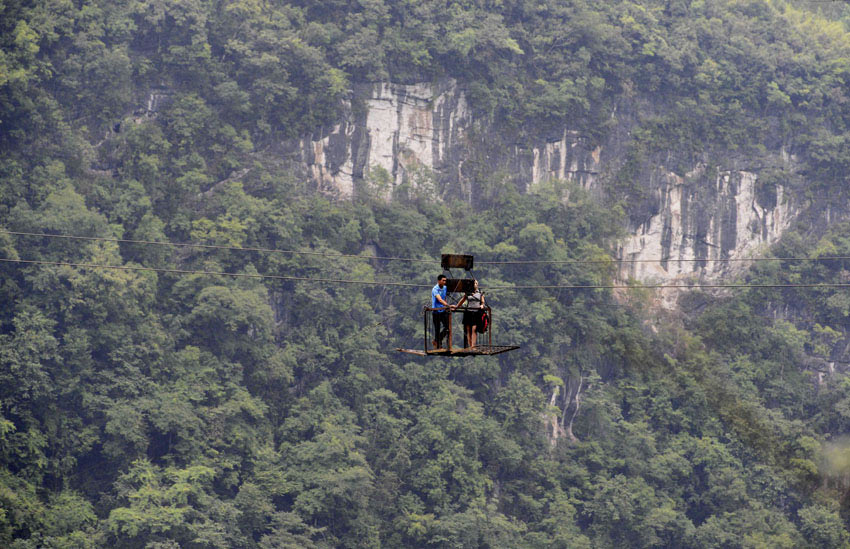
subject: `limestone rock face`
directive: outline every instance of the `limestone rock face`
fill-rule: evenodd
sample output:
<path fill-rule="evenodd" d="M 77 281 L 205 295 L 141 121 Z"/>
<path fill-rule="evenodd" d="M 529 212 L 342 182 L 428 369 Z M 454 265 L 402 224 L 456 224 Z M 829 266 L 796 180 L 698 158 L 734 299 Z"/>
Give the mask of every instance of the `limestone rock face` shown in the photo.
<path fill-rule="evenodd" d="M 584 189 L 590 189 L 599 175 L 602 146 L 591 147 L 587 139 L 581 136 L 578 132 L 565 129 L 560 140 L 547 142 L 532 148 L 532 155 L 531 172 L 529 181 L 532 185 L 544 181 L 558 179 L 574 181 L 580 184 Z"/>
<path fill-rule="evenodd" d="M 344 120 L 330 129 L 302 139 L 298 146 L 298 155 L 302 165 L 319 190 L 343 197 L 351 197 L 357 188 L 371 173 L 382 172 L 392 188 L 410 180 L 412 170 L 423 168 L 434 172 L 438 180 L 460 181 L 461 177 L 464 133 L 473 122 L 463 90 L 450 80 L 437 87 L 427 84 L 405 85 L 384 83 L 354 88 L 354 99 L 346 104 Z"/>
<path fill-rule="evenodd" d="M 407 85 L 385 83 L 355 86 L 339 123 L 283 146 L 284 153 L 319 191 L 344 199 L 355 195 L 366 185 L 384 185 L 378 191 L 390 199 L 393 189 L 404 184 L 416 186 L 424 172 L 435 185 L 438 197 L 474 203 L 478 192 L 475 170 L 502 173 L 527 192 L 539 184 L 552 179 L 570 180 L 600 199 L 606 195 L 603 174 L 615 172 L 622 165 L 630 138 L 630 114 L 620 113 L 608 136 L 595 142 L 570 127 L 512 140 L 487 120 L 475 118 L 463 88 L 452 79 L 436 83 Z M 747 265 L 745 259 L 756 256 L 781 237 L 799 212 L 782 186 L 761 184 L 757 170 L 710 171 L 699 162 L 684 176 L 670 171 L 660 159 L 657 164 L 640 170 L 633 184 L 646 198 L 630 207 L 629 235 L 617 247 L 619 258 L 638 262 L 624 264 L 619 276 L 647 282 L 663 282 L 695 278 L 713 280 L 735 273 Z M 782 163 L 794 163 L 785 154 Z"/>
<path fill-rule="evenodd" d="M 740 271 L 748 263 L 743 260 L 757 256 L 777 240 L 793 221 L 795 212 L 780 186 L 761 186 L 755 173 L 744 171 L 731 171 L 707 174 L 702 166 L 683 177 L 669 172 L 657 173 L 658 184 L 654 191 L 657 204 L 654 212 L 643 221 L 630 227 L 630 234 L 619 247 L 620 259 L 636 261 L 623 264 L 620 274 L 622 279 L 630 277 L 642 281 L 662 281 L 699 276 L 714 279 Z M 720 259 L 741 261 L 716 261 Z"/>
<path fill-rule="evenodd" d="M 366 179 L 381 180 L 376 174 L 382 172 L 391 188 L 385 189 L 387 196 L 395 186 L 414 182 L 422 168 L 434 177 L 442 193 L 459 193 L 460 197 L 470 201 L 475 187 L 474 177 L 463 168 L 470 159 L 505 173 L 525 190 L 536 183 L 553 179 L 577 180 L 584 188 L 589 188 L 597 175 L 601 159 L 601 147 L 590 147 L 587 139 L 571 129 L 563 129 L 558 135 L 538 137 L 532 144 L 517 144 L 508 142 L 492 128 L 481 126 L 487 122 L 474 120 L 463 89 L 452 79 L 436 85 L 426 84 L 405 85 L 385 83 L 355 87 L 352 99 L 345 104 L 343 119 L 333 127 L 321 129 L 313 135 L 304 137 L 296 144 L 283 144 L 286 154 L 297 159 L 302 171 L 320 191 L 343 198 L 351 197 Z"/>

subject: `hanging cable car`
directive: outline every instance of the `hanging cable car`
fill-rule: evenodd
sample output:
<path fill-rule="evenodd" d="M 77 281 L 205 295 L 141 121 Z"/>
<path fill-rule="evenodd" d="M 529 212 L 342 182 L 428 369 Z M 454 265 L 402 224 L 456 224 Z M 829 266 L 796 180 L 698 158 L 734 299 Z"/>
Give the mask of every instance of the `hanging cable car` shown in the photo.
<path fill-rule="evenodd" d="M 485 304 L 474 307 L 467 306 L 462 308 L 452 304 L 450 308 L 425 306 L 422 311 L 423 317 L 423 349 L 410 349 L 396 348 L 397 351 L 420 356 L 451 356 L 455 357 L 498 354 L 520 348 L 515 345 L 493 345 L 492 339 L 493 329 L 493 319 L 492 308 Z M 473 295 L 476 290 L 476 280 L 472 271 L 474 261 L 472 255 L 443 254 L 441 260 L 442 269 L 452 275 L 451 268 L 461 268 L 471 274 L 473 278 L 462 278 L 446 277 L 445 287 L 447 297 L 451 294 Z M 477 338 L 486 338 L 487 343 L 470 345 L 465 332 L 463 346 L 453 346 L 453 315 L 459 313 L 481 315 L 472 329 L 478 331 Z M 446 347 L 438 345 L 442 338 L 438 337 L 432 340 L 429 326 L 435 314 L 445 314 L 446 331 L 439 327 L 441 323 L 434 323 L 446 337 Z"/>

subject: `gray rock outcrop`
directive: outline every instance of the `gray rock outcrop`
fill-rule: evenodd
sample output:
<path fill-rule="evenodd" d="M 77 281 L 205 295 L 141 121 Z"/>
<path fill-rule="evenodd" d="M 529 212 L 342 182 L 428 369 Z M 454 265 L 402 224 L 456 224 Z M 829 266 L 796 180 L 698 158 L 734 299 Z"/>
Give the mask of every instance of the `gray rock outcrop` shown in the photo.
<path fill-rule="evenodd" d="M 433 179 L 440 197 L 473 201 L 478 190 L 471 164 L 486 164 L 490 171 L 502 171 L 526 191 L 543 182 L 555 179 L 571 181 L 596 196 L 604 196 L 603 174 L 611 174 L 623 163 L 623 154 L 630 139 L 630 113 L 620 114 L 608 136 L 596 143 L 569 126 L 515 143 L 472 113 L 464 89 L 451 79 L 435 84 L 404 85 L 387 83 L 355 86 L 342 119 L 335 125 L 283 146 L 284 155 L 322 192 L 342 198 L 352 197 L 367 184 L 383 184 L 378 191 L 388 198 L 398 186 L 420 184 L 423 171 Z M 781 185 L 762 183 L 757 169 L 707 170 L 705 163 L 695 162 L 687 174 L 679 175 L 660 162 L 641 169 L 632 185 L 640 189 L 644 199 L 631 205 L 628 235 L 618 247 L 619 258 L 635 262 L 624 264 L 619 276 L 652 283 L 694 278 L 717 279 L 744 268 L 746 261 L 777 241 L 794 220 L 797 208 Z M 794 161 L 783 155 L 786 164 Z"/>

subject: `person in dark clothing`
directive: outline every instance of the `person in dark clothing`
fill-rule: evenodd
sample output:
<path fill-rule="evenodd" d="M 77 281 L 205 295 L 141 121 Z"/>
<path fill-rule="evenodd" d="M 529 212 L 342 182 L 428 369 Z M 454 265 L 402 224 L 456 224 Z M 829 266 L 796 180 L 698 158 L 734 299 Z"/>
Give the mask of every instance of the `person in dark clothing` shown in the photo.
<path fill-rule="evenodd" d="M 432 315 L 435 332 L 435 338 L 432 342 L 435 349 L 441 349 L 442 345 L 443 339 L 448 332 L 448 316 L 454 307 L 450 306 L 446 300 L 447 292 L 445 275 L 440 274 L 437 279 L 437 285 L 434 286 L 431 293 L 431 301 Z"/>
<path fill-rule="evenodd" d="M 465 301 L 467 304 L 467 309 L 463 315 L 463 324 L 465 332 L 465 346 L 474 347 L 477 345 L 477 340 L 478 328 L 481 323 L 481 317 L 484 311 L 484 296 L 479 290 L 477 279 L 474 283 L 474 292 L 466 295 L 459 301 L 456 307 L 460 307 Z"/>

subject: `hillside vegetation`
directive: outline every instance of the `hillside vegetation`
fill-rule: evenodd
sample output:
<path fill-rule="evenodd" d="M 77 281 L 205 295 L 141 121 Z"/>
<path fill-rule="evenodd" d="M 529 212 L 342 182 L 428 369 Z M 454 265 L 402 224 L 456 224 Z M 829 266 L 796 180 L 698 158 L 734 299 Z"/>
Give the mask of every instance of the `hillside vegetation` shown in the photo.
<path fill-rule="evenodd" d="M 521 138 L 529 128 L 577 124 L 593 137 L 605 135 L 613 107 L 624 98 L 648 104 L 613 189 L 628 185 L 629 170 L 666 150 L 719 166 L 728 153 L 753 158 L 782 149 L 798 158 L 804 193 L 844 196 L 850 164 L 850 39 L 841 5 L 815 15 L 816 3 L 754 0 L 590 1 L 523 0 L 411 1 L 13 1 L 0 2 L 0 258 L 164 269 L 418 283 L 427 287 L 410 288 L 0 262 L 0 547 L 24 548 L 565 547 L 848 547 L 850 380 L 845 374 L 850 302 L 846 289 L 758 288 L 718 295 L 690 294 L 676 313 L 660 313 L 647 289 L 503 290 L 488 293 L 499 343 L 520 344 L 522 349 L 492 358 L 421 359 L 393 351 L 421 343 L 421 308 L 439 270 L 440 252 L 472 252 L 478 260 L 587 260 L 591 263 L 488 265 L 475 270 L 485 284 L 610 284 L 615 267 L 607 259 L 629 209 L 614 193 L 602 204 L 566 182 L 553 182 L 521 194 L 504 174 L 486 174 L 476 209 L 423 185 L 398 189 L 389 201 L 371 181 L 351 201 L 331 201 L 271 160 L 268 148 L 333 121 L 352 83 L 375 81 L 419 82 L 451 75 L 467 90 L 476 115 Z M 764 284 L 847 282 L 846 261 L 761 263 L 741 279 Z M 778 257 L 850 256 L 850 225 L 836 224 L 823 234 L 792 229 L 773 253 Z M 429 259 L 431 264 L 9 235 L 8 231 Z M 151 90 L 167 90 L 171 101 L 154 116 L 144 108 Z"/>

